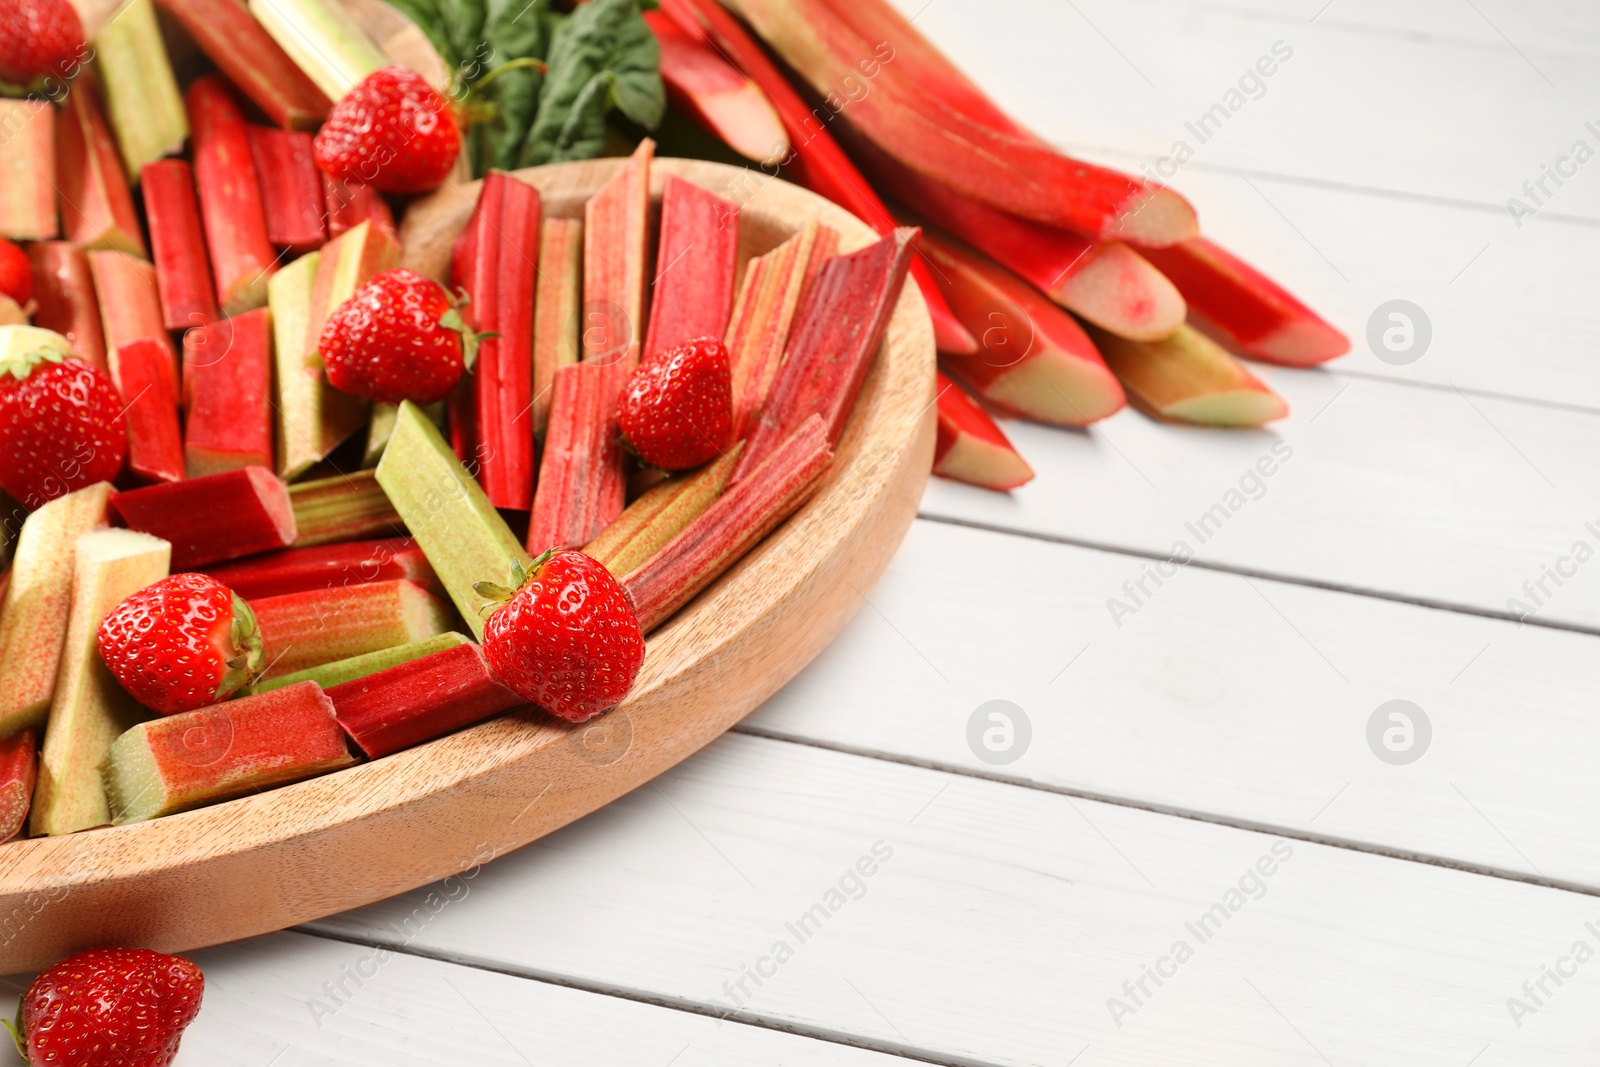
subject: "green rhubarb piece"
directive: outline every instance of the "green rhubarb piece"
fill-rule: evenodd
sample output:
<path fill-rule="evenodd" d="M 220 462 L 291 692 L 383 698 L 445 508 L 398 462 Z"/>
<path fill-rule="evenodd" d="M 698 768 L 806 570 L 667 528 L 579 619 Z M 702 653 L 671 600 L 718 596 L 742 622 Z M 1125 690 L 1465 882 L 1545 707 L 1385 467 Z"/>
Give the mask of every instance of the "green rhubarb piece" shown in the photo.
<path fill-rule="evenodd" d="M 0 613 L 0 736 L 8 736 L 25 727 L 42 727 L 53 698 L 71 608 L 74 561 L 73 547 L 81 535 L 108 522 L 109 483 L 98 483 L 46 503 L 27 517 L 15 547 L 13 564 Z"/>
<path fill-rule="evenodd" d="M 502 584 L 510 583 L 516 566 L 526 568 L 532 560 L 471 474 L 465 468 L 422 409 L 408 401 L 401 404 L 393 434 L 375 472 L 378 481 L 475 636 L 481 640 L 484 622 L 498 604 L 478 594 L 473 586 L 482 580 Z"/>
<path fill-rule="evenodd" d="M 268 282 L 268 300 L 274 328 L 275 383 L 277 392 L 279 474 L 286 482 L 300 476 L 334 450 L 364 423 L 368 404 L 363 399 L 336 390 L 326 382 L 322 366 L 307 341 L 310 319 L 314 311 L 314 287 L 323 253 L 314 251 L 294 260 L 272 275 Z"/>
<path fill-rule="evenodd" d="M 147 716 L 108 671 L 98 652 L 97 633 L 103 618 L 129 596 L 167 576 L 172 546 L 160 538 L 126 529 L 105 527 L 83 535 L 77 540 L 69 624 L 44 737 L 30 817 L 30 831 L 35 836 L 67 834 L 108 824 L 110 816 L 101 770 L 114 739 L 135 723 Z"/>
<path fill-rule="evenodd" d="M 106 24 L 92 43 L 111 126 L 116 136 L 129 180 L 137 184 L 143 165 L 180 152 L 189 133 L 185 109 L 161 33 L 152 0 L 129 0 Z"/>
<path fill-rule="evenodd" d="M 362 464 L 364 468 L 374 468 L 381 459 L 393 432 L 398 412 L 396 405 L 376 401 L 372 406 L 368 426 L 368 432 Z"/>
<path fill-rule="evenodd" d="M 331 100 L 337 101 L 367 75 L 387 64 L 387 59 L 374 41 L 352 19 L 337 0 L 249 0 L 249 10 L 290 57 Z"/>
<path fill-rule="evenodd" d="M 314 681 L 325 689 L 370 675 L 469 642 L 465 635 L 451 631 L 427 638 L 309 668 L 279 677 L 261 680 L 252 689 L 258 694 L 305 681 Z"/>
<path fill-rule="evenodd" d="M 742 440 L 720 458 L 694 473 L 669 479 L 644 493 L 582 550 L 603 564 L 620 580 L 642 564 L 706 509 L 722 494 L 743 450 Z"/>
<path fill-rule="evenodd" d="M 289 493 L 298 531 L 294 548 L 405 534 L 405 530 L 393 505 L 372 471 L 360 471 L 349 475 L 339 475 L 290 486 Z"/>

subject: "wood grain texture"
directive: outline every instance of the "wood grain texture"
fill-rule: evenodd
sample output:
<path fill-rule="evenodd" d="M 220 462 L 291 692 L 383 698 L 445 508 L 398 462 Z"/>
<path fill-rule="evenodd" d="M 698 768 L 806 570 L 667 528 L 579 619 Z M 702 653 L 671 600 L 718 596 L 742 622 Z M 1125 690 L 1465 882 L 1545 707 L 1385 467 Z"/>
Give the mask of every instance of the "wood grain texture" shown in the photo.
<path fill-rule="evenodd" d="M 857 592 L 877 578 L 910 521 L 932 458 L 932 330 L 919 294 L 908 286 L 831 471 L 816 498 L 652 638 L 644 667 L 629 700 L 591 729 L 626 728 L 632 759 L 617 759 L 590 734 L 533 712 L 515 714 L 382 760 L 268 793 L 138 825 L 0 847 L 0 915 L 15 919 L 0 939 L 0 972 L 22 971 L 92 944 L 121 943 L 178 951 L 273 930 L 401 892 L 520 846 L 642 784 L 712 740 L 769 696 L 823 648 L 860 604 Z M 671 172 L 719 192 L 744 181 L 742 227 L 751 241 L 774 246 L 810 217 L 839 229 L 845 251 L 869 244 L 875 235 L 844 211 L 797 187 L 716 164 L 661 161 L 653 194 L 659 199 L 661 174 Z M 403 236 L 411 265 L 438 268 L 469 212 L 475 186 L 447 189 L 414 207 Z M 542 190 L 547 213 L 571 217 L 618 163 L 602 159 L 521 173 Z"/>

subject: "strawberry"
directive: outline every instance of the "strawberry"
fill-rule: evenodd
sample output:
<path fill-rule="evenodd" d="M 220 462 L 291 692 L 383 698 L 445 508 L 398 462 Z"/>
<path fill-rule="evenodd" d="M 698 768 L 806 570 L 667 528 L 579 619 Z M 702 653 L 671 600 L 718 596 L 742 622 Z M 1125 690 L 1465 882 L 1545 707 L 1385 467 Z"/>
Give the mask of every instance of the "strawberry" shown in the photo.
<path fill-rule="evenodd" d="M 730 442 L 732 431 L 732 395 L 729 356 L 722 342 L 705 336 L 673 347 L 635 370 L 622 391 L 618 411 L 620 426 L 627 444 L 646 464 L 668 471 L 694 468 L 720 455 Z"/>
<path fill-rule="evenodd" d="M 114 479 L 122 467 L 127 441 L 122 402 L 108 376 L 88 363 L 55 350 L 40 350 L 0 360 L 0 487 L 31 510 L 83 486 Z"/>
<path fill-rule="evenodd" d="M 461 135 L 447 100 L 412 69 L 392 65 L 373 72 L 349 91 L 334 107 L 314 140 L 314 157 L 320 169 L 337 180 L 361 183 L 386 193 L 407 194 L 426 192 L 442 184 L 454 165 L 461 146 Z"/>
<path fill-rule="evenodd" d="M 319 339 L 319 350 L 330 385 L 345 392 L 394 405 L 406 399 L 424 405 L 444 398 L 475 359 L 479 336 L 467 330 L 458 310 L 443 287 L 436 282 L 404 267 L 379 273 L 361 287 L 327 319 Z"/>
<path fill-rule="evenodd" d="M 644 658 L 644 642 L 629 597 L 605 566 L 580 552 L 551 550 L 538 557 L 525 572 L 519 565 L 512 577 L 518 588 L 510 590 L 482 581 L 475 590 L 485 598 L 504 602 L 485 622 L 482 647 L 491 669 L 502 684 L 559 718 L 580 723 L 618 704 L 630 690 Z"/>
<path fill-rule="evenodd" d="M 20 306 L 27 305 L 33 294 L 31 266 L 28 256 L 20 246 L 0 236 L 0 295 L 8 296 Z"/>
<path fill-rule="evenodd" d="M 23 87 L 46 75 L 64 79 L 74 74 L 86 52 L 83 27 L 77 12 L 67 0 L 4 0 L 0 5 L 0 81 Z"/>
<path fill-rule="evenodd" d="M 103 661 L 120 684 L 140 704 L 165 716 L 209 706 L 231 695 L 260 671 L 263 657 L 262 642 L 253 612 L 231 589 L 207 575 L 180 572 L 130 595 L 103 618 L 96 641 Z"/>
<path fill-rule="evenodd" d="M 36 978 L 20 1002 L 17 1028 L 10 1027 L 20 1055 L 32 1067 L 168 1067 L 177 1053 L 181 1034 L 199 1012 L 205 982 L 199 968 L 190 960 L 144 949 L 104 948 L 79 952 L 45 971 Z"/>

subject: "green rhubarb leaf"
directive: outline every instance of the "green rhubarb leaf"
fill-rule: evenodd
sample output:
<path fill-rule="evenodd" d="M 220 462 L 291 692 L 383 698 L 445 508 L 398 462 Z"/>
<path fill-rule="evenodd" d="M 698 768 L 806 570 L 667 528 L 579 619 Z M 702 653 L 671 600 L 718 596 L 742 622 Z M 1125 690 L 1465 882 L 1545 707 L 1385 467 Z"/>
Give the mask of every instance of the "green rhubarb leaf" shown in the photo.
<path fill-rule="evenodd" d="M 456 52 L 452 38 L 437 0 L 389 0 L 390 4 L 411 19 L 427 36 L 440 55 L 453 67 L 459 66 L 463 58 Z"/>

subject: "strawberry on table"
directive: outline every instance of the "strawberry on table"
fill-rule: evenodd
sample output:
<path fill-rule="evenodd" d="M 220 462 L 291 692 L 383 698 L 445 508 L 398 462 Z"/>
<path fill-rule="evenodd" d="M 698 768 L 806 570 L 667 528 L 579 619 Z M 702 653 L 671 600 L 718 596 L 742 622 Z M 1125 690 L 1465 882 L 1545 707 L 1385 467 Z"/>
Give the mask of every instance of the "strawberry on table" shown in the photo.
<path fill-rule="evenodd" d="M 648 465 L 670 471 L 696 467 L 721 455 L 731 441 L 733 408 L 729 355 L 722 342 L 708 336 L 674 346 L 635 370 L 621 393 L 618 412 L 620 427 L 629 447 Z"/>
<path fill-rule="evenodd" d="M 262 641 L 253 612 L 241 598 L 215 579 L 193 572 L 170 576 L 133 594 L 106 615 L 97 632 L 98 651 L 111 673 L 139 704 L 164 715 L 205 708 L 229 696 L 262 670 L 263 662 Z"/>
<path fill-rule="evenodd" d="M 79 952 L 38 975 L 21 1000 L 18 1015 L 20 1029 L 11 1029 L 20 1055 L 34 1067 L 167 1067 L 176 1055 L 182 1033 L 199 1012 L 205 982 L 199 968 L 188 959 L 143 949 L 103 948 Z"/>
<path fill-rule="evenodd" d="M 80 359 L 54 349 L 42 348 L 0 358 L 0 487 L 31 510 L 84 486 L 114 479 L 122 467 L 127 445 L 122 403 L 108 375 Z"/>
<path fill-rule="evenodd" d="M 72 74 L 86 50 L 83 27 L 77 12 L 67 0 L 0 0 L 0 82 L 23 86 L 47 75 L 64 78 Z"/>
<path fill-rule="evenodd" d="M 30 260 L 22 248 L 10 240 L 0 237 L 0 295 L 8 296 L 20 306 L 26 306 L 34 293 Z"/>
<path fill-rule="evenodd" d="M 483 581 L 475 587 L 480 596 L 504 602 L 485 622 L 482 649 L 492 671 L 503 684 L 555 716 L 578 723 L 619 704 L 631 688 L 645 656 L 644 641 L 627 594 L 605 567 L 580 551 L 551 551 L 535 559 L 525 573 L 516 567 L 514 591 Z"/>
<path fill-rule="evenodd" d="M 329 383 L 341 391 L 393 405 L 405 400 L 424 405 L 443 399 L 473 362 L 479 336 L 468 330 L 448 293 L 436 282 L 408 269 L 398 268 L 378 274 L 362 286 L 327 319 L 318 343 Z"/>
<path fill-rule="evenodd" d="M 364 184 L 385 193 L 406 194 L 427 192 L 442 183 L 453 167 L 461 148 L 461 135 L 447 100 L 414 71 L 401 66 L 388 66 L 369 74 L 336 104 L 315 139 L 314 154 L 319 168 L 334 179 Z"/>

